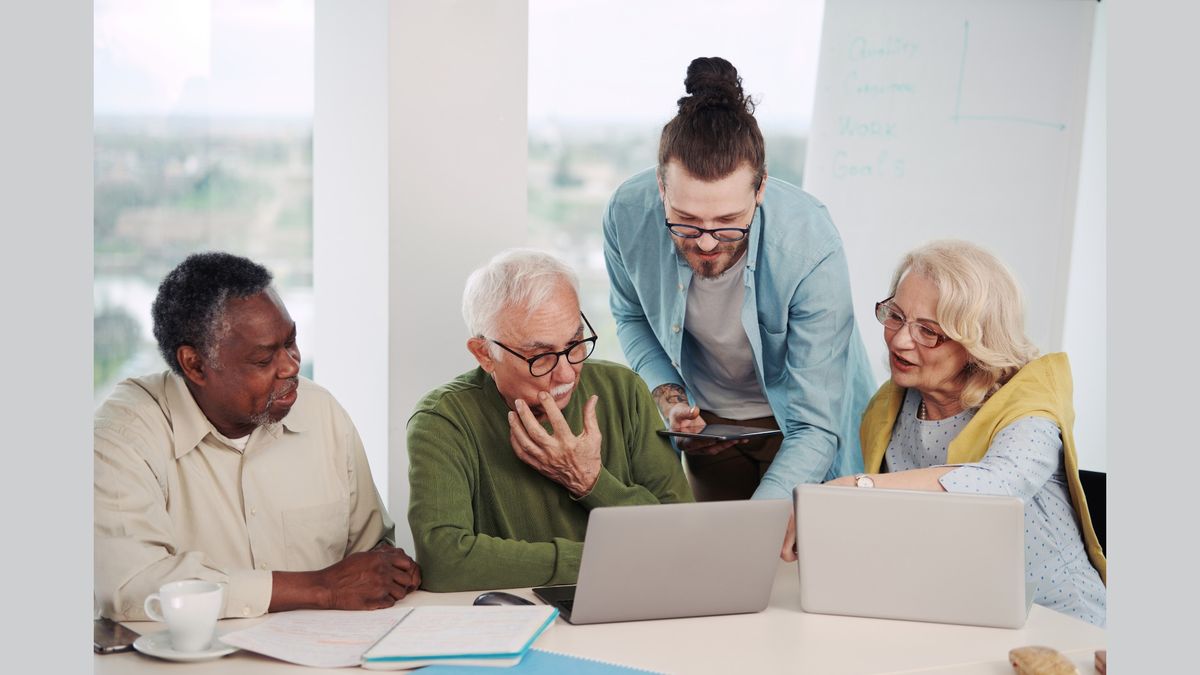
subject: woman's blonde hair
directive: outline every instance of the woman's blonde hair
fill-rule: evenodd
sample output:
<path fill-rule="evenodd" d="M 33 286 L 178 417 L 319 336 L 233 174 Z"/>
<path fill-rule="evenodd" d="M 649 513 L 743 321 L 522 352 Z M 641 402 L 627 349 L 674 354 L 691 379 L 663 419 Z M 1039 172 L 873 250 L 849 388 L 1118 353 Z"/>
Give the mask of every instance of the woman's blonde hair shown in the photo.
<path fill-rule="evenodd" d="M 1024 366 L 1038 356 L 1038 350 L 1024 333 L 1024 308 L 1020 289 L 1010 270 L 996 257 L 979 246 L 960 240 L 940 240 L 925 245 L 907 254 L 898 267 L 891 282 L 890 295 L 894 296 L 901 280 L 909 273 L 916 273 L 930 280 L 940 292 L 935 317 L 946 335 L 963 346 L 970 356 L 964 373 L 966 383 L 959 399 L 964 408 L 977 408 Z"/>

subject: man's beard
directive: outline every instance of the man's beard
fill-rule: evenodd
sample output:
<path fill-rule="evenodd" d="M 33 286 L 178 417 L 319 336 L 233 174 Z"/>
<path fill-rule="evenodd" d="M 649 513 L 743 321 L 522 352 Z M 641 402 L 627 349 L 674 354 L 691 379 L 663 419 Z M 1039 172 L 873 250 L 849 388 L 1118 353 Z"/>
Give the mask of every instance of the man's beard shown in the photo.
<path fill-rule="evenodd" d="M 287 380 L 289 384 L 281 389 L 272 392 L 269 396 L 263 410 L 250 418 L 250 421 L 257 427 L 265 426 L 272 423 L 280 421 L 277 419 L 273 419 L 270 413 L 272 406 L 281 398 L 289 394 L 298 388 L 298 375 Z"/>
<path fill-rule="evenodd" d="M 699 252 L 697 248 L 690 245 L 690 240 L 672 239 L 679 255 L 687 262 L 692 269 L 694 274 L 706 279 L 716 278 L 728 270 L 739 260 L 748 247 L 748 237 L 737 242 L 725 243 L 719 243 L 716 250 L 726 254 L 715 260 L 699 260 L 690 255 Z"/>

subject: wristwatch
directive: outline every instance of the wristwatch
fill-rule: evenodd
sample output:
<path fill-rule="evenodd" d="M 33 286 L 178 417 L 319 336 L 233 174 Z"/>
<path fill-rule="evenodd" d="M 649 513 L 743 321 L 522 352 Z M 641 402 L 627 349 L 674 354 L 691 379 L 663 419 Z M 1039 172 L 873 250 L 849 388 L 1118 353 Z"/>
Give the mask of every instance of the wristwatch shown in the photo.
<path fill-rule="evenodd" d="M 854 478 L 856 486 L 860 488 L 872 488 L 875 486 L 872 478 L 868 475 L 864 473 L 855 474 Z"/>

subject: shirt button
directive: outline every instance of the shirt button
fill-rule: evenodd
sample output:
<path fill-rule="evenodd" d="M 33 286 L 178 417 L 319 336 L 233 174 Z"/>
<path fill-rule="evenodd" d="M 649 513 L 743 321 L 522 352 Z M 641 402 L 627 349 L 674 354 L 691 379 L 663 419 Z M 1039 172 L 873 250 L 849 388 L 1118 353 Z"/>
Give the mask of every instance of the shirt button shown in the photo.
<path fill-rule="evenodd" d="M 672 361 L 671 363 L 672 367 L 678 369 L 679 366 L 678 365 L 676 362 Z"/>
<path fill-rule="evenodd" d="M 267 562 L 266 564 L 265 562 L 261 564 L 260 567 L 263 570 L 267 570 L 268 568 Z"/>
<path fill-rule="evenodd" d="M 679 332 L 680 328 L 678 324 L 672 326 L 672 332 L 677 333 Z"/>
<path fill-rule="evenodd" d="M 677 287 L 678 287 L 678 290 L 682 292 L 684 289 L 684 287 L 682 283 L 679 283 Z"/>
<path fill-rule="evenodd" d="M 250 513 L 252 516 L 256 515 L 257 511 L 256 508 L 252 508 L 250 509 Z"/>
<path fill-rule="evenodd" d="M 242 615 L 245 616 L 249 616 L 251 612 L 250 608 L 247 606 L 242 608 Z"/>

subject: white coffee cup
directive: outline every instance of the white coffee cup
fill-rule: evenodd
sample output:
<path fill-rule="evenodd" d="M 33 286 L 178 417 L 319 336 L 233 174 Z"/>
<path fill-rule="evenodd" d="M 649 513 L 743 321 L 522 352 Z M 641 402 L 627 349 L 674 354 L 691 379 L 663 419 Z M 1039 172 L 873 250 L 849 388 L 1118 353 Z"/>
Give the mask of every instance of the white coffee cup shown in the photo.
<path fill-rule="evenodd" d="M 223 599 L 223 586 L 214 582 L 198 580 L 182 580 L 167 583 L 161 586 L 158 592 L 150 594 L 144 601 L 144 611 L 153 620 L 167 623 L 172 649 L 181 652 L 194 652 L 208 649 L 212 642 Z"/>

